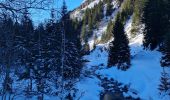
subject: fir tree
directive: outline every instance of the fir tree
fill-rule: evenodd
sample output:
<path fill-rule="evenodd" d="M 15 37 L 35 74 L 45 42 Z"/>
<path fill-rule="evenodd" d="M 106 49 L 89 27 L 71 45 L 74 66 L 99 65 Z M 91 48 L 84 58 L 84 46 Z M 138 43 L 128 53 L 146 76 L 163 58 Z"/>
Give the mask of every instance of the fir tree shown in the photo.
<path fill-rule="evenodd" d="M 81 58 L 80 53 L 76 46 L 74 40 L 73 42 L 69 41 L 69 43 L 68 41 L 66 45 L 65 60 L 64 72 L 64 76 L 67 80 L 67 78 L 70 79 L 70 78 L 73 79 L 79 77 L 82 65 L 81 62 Z"/>
<path fill-rule="evenodd" d="M 87 34 L 85 21 L 83 19 L 83 24 L 81 30 L 81 41 L 83 42 L 87 41 L 87 35 L 86 37 Z"/>
<path fill-rule="evenodd" d="M 63 0 L 63 4 L 61 8 L 62 19 L 63 21 L 67 19 L 68 16 L 67 15 L 68 10 L 67 12 L 67 6 L 65 0 Z"/>
<path fill-rule="evenodd" d="M 92 36 L 92 32 L 94 27 L 93 28 L 94 24 L 92 24 L 96 22 L 96 20 L 93 20 L 92 14 L 90 14 L 88 20 L 88 34 L 87 35 L 88 37 Z"/>
<path fill-rule="evenodd" d="M 133 9 L 134 13 L 133 11 L 132 22 L 132 30 L 131 31 L 132 35 L 136 35 L 136 33 L 138 33 L 140 29 L 140 25 L 143 24 L 141 22 L 142 16 L 144 5 L 146 1 L 147 0 L 135 0 L 134 7 L 134 11 Z"/>
<path fill-rule="evenodd" d="M 161 83 L 159 86 L 159 89 L 161 94 L 164 93 L 166 93 L 170 95 L 170 79 L 168 75 L 169 74 L 165 72 L 165 68 L 161 74 L 162 76 L 161 77 L 161 81 L 160 79 Z"/>
<path fill-rule="evenodd" d="M 111 20 L 108 24 L 106 31 L 107 32 L 102 34 L 101 42 L 105 42 L 104 43 L 108 42 L 108 40 L 110 40 L 113 36 L 112 32 L 113 30 L 114 24 Z"/>
<path fill-rule="evenodd" d="M 170 33 L 167 33 L 166 38 L 164 42 L 164 44 L 162 50 L 163 56 L 161 60 L 161 66 L 164 67 L 169 67 L 170 65 Z"/>
<path fill-rule="evenodd" d="M 13 82 L 11 77 L 10 76 L 11 70 L 11 66 L 15 64 L 14 63 L 13 61 L 15 60 L 14 46 L 13 42 L 14 44 L 14 32 L 13 21 L 9 15 L 5 14 L 4 19 L 2 21 L 1 32 L 1 36 L 4 38 L 0 41 L 2 42 L 1 53 L 1 61 L 0 61 L 3 66 L 4 64 L 4 76 L 5 76 L 3 80 L 2 81 L 3 85 L 2 83 L 2 99 L 5 99 L 6 97 L 6 93 L 12 93 L 13 89 L 12 91 L 12 84 Z"/>
<path fill-rule="evenodd" d="M 130 66 L 130 50 L 128 44 L 129 42 L 127 37 L 124 31 L 124 26 L 121 20 L 121 16 L 119 12 L 118 14 L 114 25 L 113 33 L 114 39 L 111 43 L 110 46 L 109 54 L 108 63 L 108 67 L 114 66 L 118 66 L 119 69 L 125 70 L 129 68 Z"/>
<path fill-rule="evenodd" d="M 121 8 L 121 18 L 123 22 L 124 24 L 128 18 L 133 14 L 134 4 L 134 0 L 126 0 L 122 3 Z"/>
<path fill-rule="evenodd" d="M 96 18 L 97 16 L 97 21 L 101 21 L 101 20 L 104 16 L 104 8 L 103 3 L 104 2 L 100 1 L 97 6 L 96 9 L 97 7 L 96 11 L 97 10 L 96 12 L 97 14 Z"/>
<path fill-rule="evenodd" d="M 31 91 L 31 87 L 32 87 L 31 84 L 32 84 L 31 81 L 32 83 L 31 72 L 31 68 L 33 67 L 34 59 L 33 61 L 32 48 L 30 48 L 34 45 L 33 41 L 33 37 L 34 31 L 32 20 L 30 19 L 28 10 L 26 8 L 25 11 L 22 17 L 21 24 L 21 29 L 22 27 L 21 32 L 23 34 L 19 35 L 19 37 L 17 38 L 22 39 L 20 38 L 24 39 L 20 41 L 24 42 L 18 46 L 21 46 L 22 47 L 20 55 L 21 57 L 22 55 L 21 60 L 24 64 L 25 68 L 25 72 L 21 74 L 20 74 L 19 78 L 20 76 L 20 79 L 30 79 L 30 84 L 28 84 L 28 88 L 30 89 L 29 91 Z"/>
<path fill-rule="evenodd" d="M 113 9 L 112 0 L 108 0 L 106 1 L 107 5 L 106 16 L 111 16 L 111 15 L 113 11 Z"/>
<path fill-rule="evenodd" d="M 167 33 L 168 25 L 169 21 L 166 21 L 170 19 L 167 16 L 167 5 L 169 5 L 166 1 L 166 0 L 165 1 L 159 0 L 148 0 L 145 5 L 144 10 L 142 22 L 145 23 L 144 41 L 144 47 L 147 48 L 151 49 L 152 50 L 161 45 L 164 39 L 165 34 Z"/>

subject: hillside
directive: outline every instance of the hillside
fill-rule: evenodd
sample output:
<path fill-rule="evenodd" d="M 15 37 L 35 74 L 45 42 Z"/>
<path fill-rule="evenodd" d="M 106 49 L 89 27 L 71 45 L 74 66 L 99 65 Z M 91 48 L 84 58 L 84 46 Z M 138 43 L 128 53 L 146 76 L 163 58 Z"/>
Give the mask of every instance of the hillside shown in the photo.
<path fill-rule="evenodd" d="M 108 44 L 112 39 L 107 41 L 109 42 L 107 43 L 102 44 L 100 43 L 96 45 L 96 48 L 93 48 L 94 40 L 94 36 L 89 38 L 88 42 L 92 51 L 89 55 L 84 55 L 84 59 L 90 61 L 86 63 L 86 65 L 83 70 L 83 79 L 78 83 L 77 83 L 76 87 L 80 89 L 80 90 L 83 95 L 81 100 L 87 100 L 89 99 L 98 100 L 101 93 L 101 91 L 105 91 L 106 87 L 105 89 L 101 84 L 103 84 L 105 78 L 110 79 L 108 80 L 113 79 L 125 85 L 128 85 L 128 92 L 122 92 L 125 97 L 131 96 L 135 98 L 139 98 L 143 100 L 168 100 L 170 96 L 161 96 L 159 90 L 158 90 L 160 82 L 161 72 L 163 72 L 163 69 L 160 64 L 160 60 L 162 56 L 162 55 L 159 51 L 155 50 L 154 51 L 144 50 L 143 43 L 143 28 L 144 26 L 142 25 L 138 32 L 135 36 L 132 36 L 131 30 L 132 28 L 132 17 L 130 17 L 126 22 L 125 27 L 124 25 L 125 31 L 125 32 L 128 36 L 130 42 L 129 44 L 131 52 L 131 66 L 127 71 L 123 71 L 119 70 L 115 67 L 109 68 L 107 68 L 108 53 Z M 97 39 L 100 40 L 102 35 L 106 30 L 109 20 L 114 20 L 115 17 L 117 13 L 120 9 L 118 3 L 114 0 L 113 0 L 112 5 L 113 3 L 113 8 L 116 9 L 108 18 L 104 17 L 100 22 L 98 29 L 93 30 L 93 34 L 97 34 Z M 75 18 L 82 19 L 83 11 L 87 8 L 94 8 L 92 7 L 100 1 L 98 0 L 94 0 L 94 1 L 84 7 L 85 8 L 75 10 L 71 15 L 72 18 Z"/>
<path fill-rule="evenodd" d="M 170 0 L 83 0 L 80 6 L 71 11 L 67 10 L 67 6 L 74 6 L 72 5 L 67 5 L 67 0 L 64 0 L 62 5 L 57 1 L 57 8 L 53 7 L 56 3 L 48 0 L 42 0 L 42 2 L 35 0 L 30 4 L 30 0 L 16 1 L 18 0 L 5 0 L 2 2 L 0 0 L 0 81 L 0 99 L 5 100 L 170 100 L 170 18 Z M 51 17 L 43 22 L 36 23 L 36 27 L 34 24 L 31 11 L 33 8 L 38 10 L 49 10 Z M 21 6 L 24 2 L 25 6 Z M 51 7 L 50 11 L 48 7 Z"/>

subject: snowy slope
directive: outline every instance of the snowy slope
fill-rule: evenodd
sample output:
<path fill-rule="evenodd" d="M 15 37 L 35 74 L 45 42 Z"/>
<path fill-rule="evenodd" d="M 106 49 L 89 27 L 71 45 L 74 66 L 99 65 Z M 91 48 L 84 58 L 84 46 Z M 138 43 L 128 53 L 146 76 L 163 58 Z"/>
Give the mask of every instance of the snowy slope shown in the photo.
<path fill-rule="evenodd" d="M 131 57 L 132 55 L 131 63 L 131 67 L 127 71 L 123 71 L 119 70 L 115 67 L 110 68 L 106 68 L 107 64 L 108 54 L 107 50 L 108 46 L 108 42 L 107 44 L 101 44 L 97 45 L 96 49 L 89 54 L 91 55 L 87 55 L 83 58 L 88 60 L 90 61 L 86 63 L 86 67 L 84 69 L 84 74 L 88 73 L 92 73 L 87 75 L 90 77 L 83 77 L 83 81 L 82 79 L 76 86 L 80 89 L 80 93 L 83 93 L 82 98 L 79 100 L 99 100 L 100 94 L 103 88 L 100 87 L 101 81 L 94 75 L 100 75 L 103 77 L 112 78 L 124 84 L 128 84 L 130 87 L 129 91 L 126 95 L 125 93 L 124 96 L 128 96 L 130 95 L 135 97 L 139 97 L 143 100 L 169 100 L 168 96 L 164 96 L 164 97 L 160 96 L 159 92 L 158 87 L 160 83 L 160 79 L 162 70 L 163 70 L 160 64 L 161 53 L 157 51 L 149 51 L 143 50 L 142 42 L 143 40 L 143 35 L 139 33 L 136 37 L 132 38 L 131 37 L 130 32 L 132 20 L 132 16 L 127 22 L 125 26 L 125 29 L 126 33 L 130 39 L 130 43 L 129 45 L 131 49 Z M 135 92 L 136 92 L 137 96 L 130 93 Z"/>
<path fill-rule="evenodd" d="M 95 41 L 94 40 L 95 36 L 97 36 L 97 41 L 100 41 L 102 36 L 106 31 L 108 24 L 111 20 L 114 21 L 115 19 L 115 17 L 118 12 L 119 11 L 117 2 L 115 1 L 113 1 L 112 5 L 113 3 L 113 9 L 115 9 L 115 11 L 113 11 L 112 15 L 107 17 L 105 16 L 99 24 L 98 28 L 94 30 L 93 31 L 93 36 L 92 37 L 88 39 L 88 42 L 90 47 L 90 51 L 94 49 L 93 46 Z M 106 7 L 104 10 L 104 14 L 106 11 Z M 108 41 L 109 43 L 109 40 Z"/>
<path fill-rule="evenodd" d="M 81 96 L 81 100 L 99 100 L 100 94 L 103 89 L 101 86 L 101 80 L 95 75 L 101 75 L 102 78 L 106 77 L 110 79 L 112 78 L 122 83 L 130 86 L 129 92 L 128 93 L 124 93 L 124 96 L 132 96 L 135 98 L 139 97 L 143 100 L 170 100 L 168 96 L 161 96 L 159 93 L 158 87 L 160 83 L 160 79 L 162 70 L 163 70 L 161 66 L 160 65 L 160 59 L 162 55 L 161 53 L 155 50 L 156 51 L 148 51 L 144 50 L 142 45 L 143 41 L 143 31 L 144 25 L 139 25 L 140 28 L 135 36 L 131 34 L 132 24 L 132 15 L 127 21 L 125 25 L 125 32 L 127 35 L 129 39 L 129 44 L 131 51 L 131 67 L 127 71 L 123 71 L 119 70 L 115 67 L 109 68 L 105 67 L 107 66 L 108 52 L 108 45 L 111 40 L 108 40 L 108 43 L 105 44 L 98 44 L 94 50 L 93 49 L 94 41 L 94 37 L 97 36 L 97 40 L 100 41 L 102 35 L 106 30 L 109 21 L 115 19 L 115 16 L 119 10 L 118 5 L 115 0 L 113 0 L 113 3 L 115 10 L 112 15 L 113 16 L 103 18 L 103 19 L 100 23 L 98 29 L 93 30 L 94 35 L 90 38 L 89 38 L 88 42 L 92 51 L 89 55 L 84 56 L 84 59 L 90 61 L 86 63 L 86 65 L 83 70 L 82 80 L 76 84 L 76 88 L 80 89 L 79 90 L 79 94 L 77 95 Z M 82 12 L 87 8 L 91 8 L 96 4 L 100 1 L 99 0 L 95 0 L 82 9 L 77 10 L 73 13 L 74 17 L 80 18 L 83 14 Z M 137 95 L 132 94 L 133 92 L 137 93 Z"/>
<path fill-rule="evenodd" d="M 136 37 L 136 41 L 134 41 L 130 44 L 132 56 L 131 68 L 129 70 L 125 71 L 118 70 L 116 67 L 113 67 L 108 69 L 106 68 L 108 55 L 107 51 L 100 51 L 106 46 L 102 45 L 98 45 L 98 47 L 89 55 L 84 57 L 89 60 L 91 61 L 87 63 L 87 70 L 94 70 L 95 74 L 98 74 L 103 76 L 104 77 L 112 78 L 117 80 L 122 83 L 126 84 L 130 84 L 130 89 L 131 91 L 135 91 L 138 93 L 139 97 L 145 100 L 150 100 L 148 99 L 155 100 L 162 100 L 164 99 L 159 96 L 158 86 L 160 83 L 160 77 L 162 70 L 161 66 L 160 65 L 160 61 L 161 53 L 157 51 L 145 51 L 141 45 L 141 42 L 143 37 L 144 36 L 140 35 Z M 99 100 L 99 96 L 101 89 L 100 85 L 100 80 L 95 77 L 96 76 L 91 75 L 91 78 L 84 78 L 81 82 L 77 84 L 77 86 L 80 90 L 85 92 L 83 98 L 80 100 L 89 100 L 92 96 L 94 100 Z M 104 64 L 104 66 L 99 66 L 100 64 Z M 96 66 L 100 68 L 95 69 Z M 167 100 L 166 97 L 164 100 Z"/>
<path fill-rule="evenodd" d="M 117 70 L 116 66 L 109 69 L 105 69 L 97 71 L 96 73 L 99 73 L 110 78 L 113 78 L 125 84 L 130 84 L 131 89 L 136 91 L 142 99 L 146 100 L 150 99 L 157 100 L 159 99 L 159 95 L 158 86 L 160 82 L 160 77 L 162 69 L 160 65 L 160 61 L 161 53 L 156 51 L 150 52 L 152 51 L 146 51 L 142 49 L 144 48 L 140 45 L 140 41 L 142 40 L 138 40 L 142 38 L 142 36 L 139 36 L 137 40 L 135 42 L 130 44 L 131 48 L 131 52 L 133 59 L 132 57 L 131 64 L 132 64 L 130 69 L 127 71 L 125 71 Z"/>
<path fill-rule="evenodd" d="M 82 2 L 82 4 L 79 8 L 75 9 L 72 13 L 71 11 L 70 17 L 73 19 L 78 18 L 76 19 L 81 20 L 84 14 L 84 11 L 88 8 L 92 9 L 90 8 L 92 8 L 101 1 L 104 1 L 102 0 L 94 0 L 87 5 L 86 6 L 82 5 L 87 3 L 84 3 L 87 1 L 85 0 Z M 118 8 L 118 4 L 116 0 L 113 0 L 112 4 L 113 6 L 113 8 Z M 113 16 L 114 16 L 114 15 L 113 14 Z"/>
<path fill-rule="evenodd" d="M 71 18 L 74 19 L 77 18 L 78 20 L 81 20 L 83 16 L 85 10 L 88 8 L 93 8 L 96 4 L 98 4 L 100 0 L 95 0 L 89 3 L 91 3 L 85 6 L 83 6 L 83 4 L 85 4 L 86 3 L 86 0 L 83 1 L 82 3 L 82 5 L 80 6 L 81 7 L 74 10 L 70 15 Z M 81 6 L 83 6 L 82 8 Z"/>

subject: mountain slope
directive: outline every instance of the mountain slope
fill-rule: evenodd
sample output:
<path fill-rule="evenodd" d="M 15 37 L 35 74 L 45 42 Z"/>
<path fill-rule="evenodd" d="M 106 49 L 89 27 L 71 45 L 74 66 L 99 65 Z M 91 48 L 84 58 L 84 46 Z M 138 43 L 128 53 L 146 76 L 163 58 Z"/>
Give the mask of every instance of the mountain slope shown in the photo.
<path fill-rule="evenodd" d="M 132 58 L 132 64 L 130 69 L 126 71 L 122 71 L 117 69 L 116 67 L 109 68 L 105 67 L 107 66 L 108 52 L 107 53 L 108 44 L 101 44 L 97 45 L 96 49 L 88 55 L 84 57 L 85 59 L 89 60 L 89 61 L 84 69 L 84 73 L 82 74 L 88 75 L 82 79 L 78 84 L 77 82 L 77 88 L 79 88 L 81 92 L 79 93 L 83 93 L 81 100 L 88 100 L 90 99 L 95 100 L 99 100 L 99 98 L 100 94 L 103 89 L 103 87 L 101 87 L 102 80 L 98 79 L 97 75 L 99 75 L 104 78 L 105 77 L 109 78 L 110 79 L 112 78 L 124 84 L 128 84 L 129 86 L 129 92 L 125 93 L 124 92 L 124 96 L 131 96 L 135 98 L 140 98 L 144 100 L 151 100 L 149 99 L 156 100 L 168 100 L 168 97 L 161 97 L 159 93 L 158 87 L 160 83 L 160 79 L 162 70 L 162 68 L 160 64 L 161 53 L 157 51 L 149 51 L 143 50 L 142 42 L 143 40 L 143 36 L 144 35 L 140 34 L 136 36 L 136 37 L 132 39 L 129 45 L 130 45 Z"/>
<path fill-rule="evenodd" d="M 81 98 L 81 100 L 98 100 L 101 95 L 101 93 L 106 89 L 102 86 L 102 82 L 103 84 L 105 78 L 110 79 L 108 80 L 113 79 L 123 84 L 128 86 L 128 92 L 123 92 L 124 97 L 128 97 L 130 96 L 134 98 L 139 98 L 143 100 L 167 100 L 170 98 L 167 96 L 161 96 L 159 90 L 158 90 L 160 82 L 161 73 L 163 69 L 160 64 L 160 60 L 162 55 L 159 51 L 155 50 L 156 51 L 148 51 L 143 49 L 143 29 L 144 25 L 141 25 L 141 27 L 138 31 L 138 33 L 134 36 L 133 37 L 131 33 L 132 25 L 132 17 L 131 17 L 126 21 L 125 28 L 125 32 L 128 36 L 130 42 L 129 44 L 131 51 L 131 64 L 132 64 L 129 70 L 125 71 L 118 70 L 116 67 L 108 68 L 107 69 L 108 51 L 108 46 L 110 41 L 113 41 L 108 39 L 108 43 L 96 45 L 96 48 L 93 48 L 94 40 L 94 35 L 90 38 L 88 42 L 92 51 L 89 55 L 84 55 L 84 59 L 90 61 L 86 63 L 86 65 L 83 70 L 82 76 L 82 80 L 76 84 L 76 88 L 80 89 L 78 94 Z M 100 40 L 102 35 L 106 30 L 107 25 L 109 20 L 114 20 L 115 16 L 120 9 L 118 7 L 117 3 L 113 0 L 113 4 L 115 9 L 116 9 L 111 16 L 107 18 L 105 16 L 100 23 L 98 29 L 93 30 L 93 34 L 97 34 L 97 39 Z M 94 3 L 98 1 L 99 0 L 95 0 L 84 8 L 76 11 L 80 11 L 80 12 L 88 7 L 93 7 Z M 75 18 L 80 17 L 78 16 L 77 16 L 75 12 L 71 14 L 73 14 Z"/>

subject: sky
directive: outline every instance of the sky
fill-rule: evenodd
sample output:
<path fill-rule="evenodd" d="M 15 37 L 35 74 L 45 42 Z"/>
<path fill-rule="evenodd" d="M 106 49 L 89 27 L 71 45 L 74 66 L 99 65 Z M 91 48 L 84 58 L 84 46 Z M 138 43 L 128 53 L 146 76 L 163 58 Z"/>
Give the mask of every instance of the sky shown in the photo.
<path fill-rule="evenodd" d="M 35 11 L 32 13 L 32 17 L 35 24 L 35 25 L 42 22 L 46 19 L 50 18 L 50 12 L 48 11 L 42 11 L 38 10 L 40 11 Z M 67 5 L 69 11 L 73 10 L 74 9 L 80 5 L 83 1 L 84 0 L 64 0 L 66 1 L 66 5 Z M 58 3 L 56 3 L 52 6 L 54 6 L 54 8 L 58 8 L 62 6 L 63 0 L 58 0 Z"/>
<path fill-rule="evenodd" d="M 66 0 L 66 3 L 68 7 L 68 10 L 72 10 L 80 5 L 83 1 L 84 0 Z M 63 0 L 58 0 L 61 1 Z"/>

